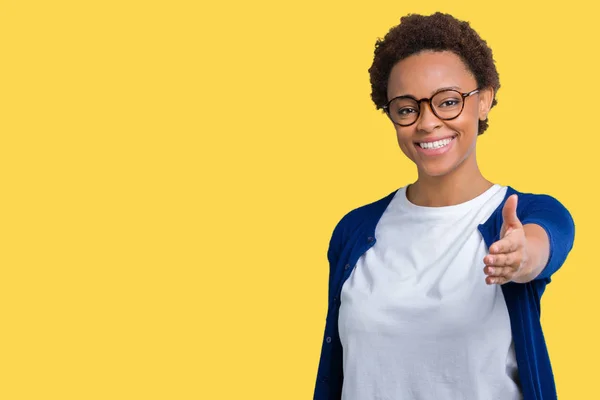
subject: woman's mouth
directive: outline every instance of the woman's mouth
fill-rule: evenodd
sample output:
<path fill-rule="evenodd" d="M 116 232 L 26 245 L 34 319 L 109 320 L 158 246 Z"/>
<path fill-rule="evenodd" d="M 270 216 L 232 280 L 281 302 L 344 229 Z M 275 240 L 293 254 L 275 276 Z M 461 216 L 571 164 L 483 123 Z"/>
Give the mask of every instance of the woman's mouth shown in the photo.
<path fill-rule="evenodd" d="M 446 152 L 451 148 L 456 136 L 454 136 L 433 141 L 421 142 L 416 142 L 415 145 L 419 152 L 425 155 L 437 155 L 442 154 Z"/>

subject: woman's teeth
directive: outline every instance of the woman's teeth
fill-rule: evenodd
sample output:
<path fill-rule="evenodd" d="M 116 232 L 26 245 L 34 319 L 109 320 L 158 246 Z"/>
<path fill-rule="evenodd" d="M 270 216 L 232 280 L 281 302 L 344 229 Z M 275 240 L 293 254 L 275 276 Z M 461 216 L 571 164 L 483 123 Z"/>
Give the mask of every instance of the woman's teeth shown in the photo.
<path fill-rule="evenodd" d="M 426 149 L 435 149 L 443 147 L 449 144 L 453 139 L 444 139 L 439 141 L 423 143 L 418 143 L 421 148 Z"/>

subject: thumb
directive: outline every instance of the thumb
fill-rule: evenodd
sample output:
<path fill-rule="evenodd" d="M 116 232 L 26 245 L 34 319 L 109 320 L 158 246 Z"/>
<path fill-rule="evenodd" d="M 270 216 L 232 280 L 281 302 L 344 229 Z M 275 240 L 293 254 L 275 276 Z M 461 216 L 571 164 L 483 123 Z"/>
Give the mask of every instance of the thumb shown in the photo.
<path fill-rule="evenodd" d="M 503 225 L 507 228 L 518 228 L 522 225 L 519 219 L 518 219 L 516 210 L 517 210 L 518 197 L 516 194 L 512 194 L 506 201 L 502 211 L 503 221 Z"/>

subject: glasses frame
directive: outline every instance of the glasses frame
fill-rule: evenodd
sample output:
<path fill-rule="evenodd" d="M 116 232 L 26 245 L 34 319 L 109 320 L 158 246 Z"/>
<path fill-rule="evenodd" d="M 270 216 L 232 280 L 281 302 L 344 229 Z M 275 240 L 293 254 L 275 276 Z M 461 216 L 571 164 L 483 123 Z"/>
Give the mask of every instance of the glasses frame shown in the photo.
<path fill-rule="evenodd" d="M 464 93 L 454 89 L 442 89 L 437 91 L 429 98 L 416 99 L 414 96 L 408 95 L 399 96 L 395 97 L 390 100 L 382 107 L 391 121 L 395 124 L 404 127 L 413 125 L 419 118 L 421 114 L 421 103 L 425 101 L 429 104 L 430 109 L 432 112 L 438 119 L 446 121 L 455 119 L 462 114 L 464 107 L 466 99 L 467 98 L 472 95 L 479 92 L 481 88 L 477 88 L 469 92 Z M 432 99 L 438 94 L 442 92 L 446 92 L 451 91 L 459 94 L 462 98 L 461 110 L 459 112 L 456 116 L 449 118 L 443 118 L 438 115 L 435 110 L 432 103 Z M 418 105 L 418 110 L 417 115 L 414 121 L 408 124 L 400 124 L 393 120 L 390 114 L 389 107 L 394 100 L 406 98 L 414 100 Z"/>

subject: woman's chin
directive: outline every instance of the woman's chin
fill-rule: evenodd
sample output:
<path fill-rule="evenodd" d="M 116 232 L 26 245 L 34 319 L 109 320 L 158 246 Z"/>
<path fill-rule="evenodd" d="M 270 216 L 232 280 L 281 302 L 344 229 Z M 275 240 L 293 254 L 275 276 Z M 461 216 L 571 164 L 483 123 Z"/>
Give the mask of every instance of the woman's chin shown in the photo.
<path fill-rule="evenodd" d="M 455 169 L 453 165 L 448 165 L 444 163 L 434 164 L 429 163 L 427 164 L 418 166 L 419 174 L 420 176 L 437 177 L 441 177 L 449 174 Z"/>

